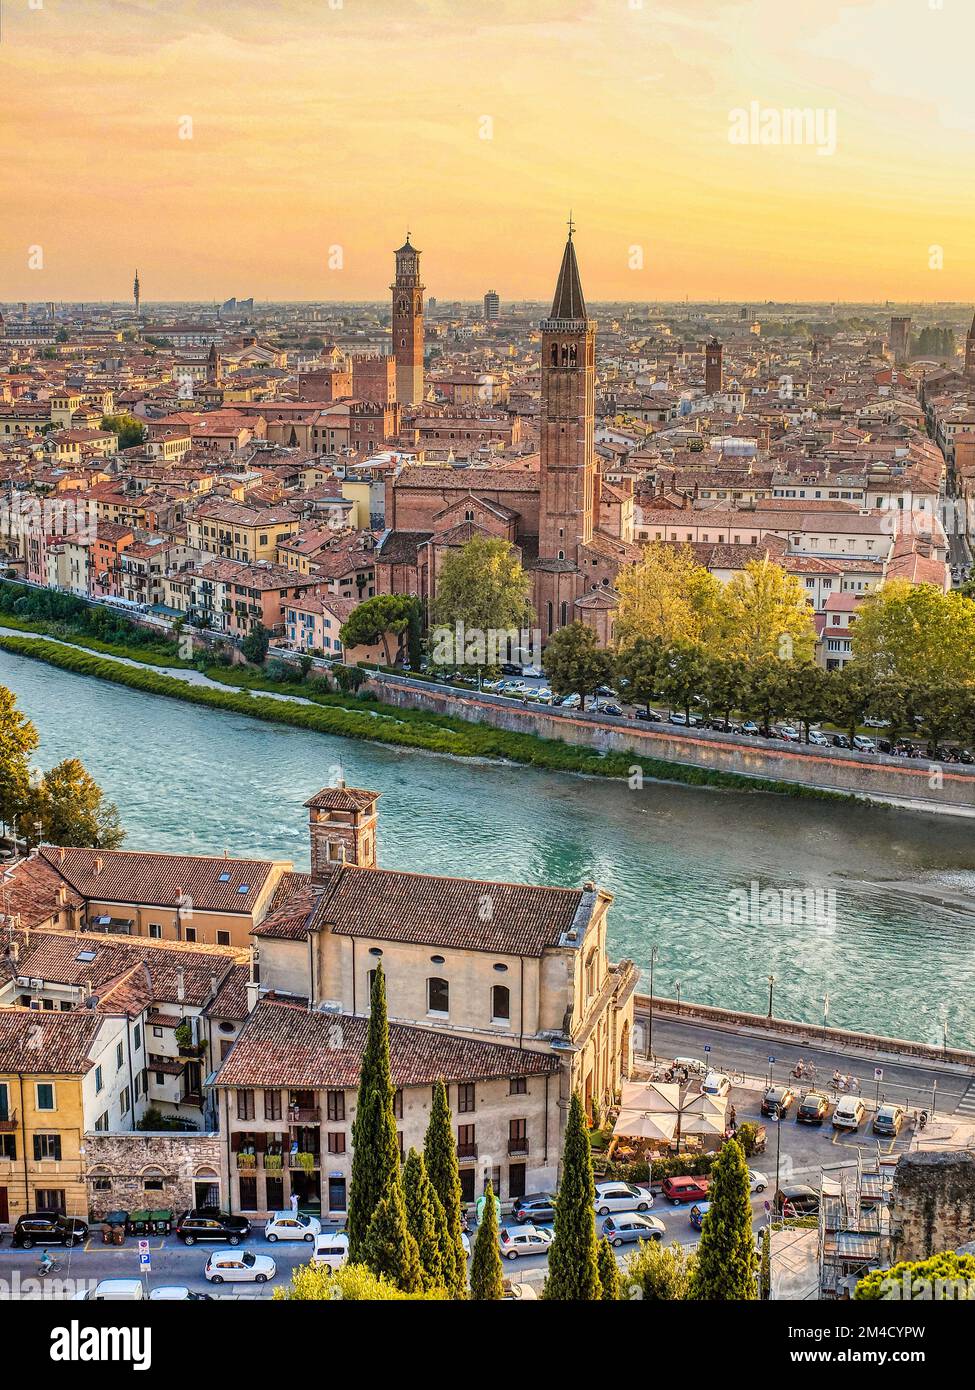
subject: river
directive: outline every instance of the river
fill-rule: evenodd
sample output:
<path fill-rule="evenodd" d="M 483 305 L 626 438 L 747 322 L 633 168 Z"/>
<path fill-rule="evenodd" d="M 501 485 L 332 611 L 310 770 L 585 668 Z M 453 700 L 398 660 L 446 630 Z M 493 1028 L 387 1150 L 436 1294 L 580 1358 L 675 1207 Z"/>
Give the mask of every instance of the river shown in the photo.
<path fill-rule="evenodd" d="M 490 764 L 474 764 L 280 727 L 133 691 L 0 652 L 0 682 L 10 687 L 40 733 L 39 767 L 76 754 L 120 808 L 127 848 L 285 858 L 308 868 L 305 799 L 341 772 L 347 783 L 380 791 L 379 856 L 384 867 L 577 887 L 590 877 L 616 895 L 609 917 L 611 950 L 648 969 L 651 947 L 656 945 L 655 992 L 693 1000 L 765 1013 L 771 972 L 776 1015 L 818 1022 L 828 992 L 830 1024 L 940 1043 L 945 1020 L 951 1045 L 975 1046 L 975 840 L 971 822 L 851 804 L 647 783 L 641 791 L 613 782 Z"/>

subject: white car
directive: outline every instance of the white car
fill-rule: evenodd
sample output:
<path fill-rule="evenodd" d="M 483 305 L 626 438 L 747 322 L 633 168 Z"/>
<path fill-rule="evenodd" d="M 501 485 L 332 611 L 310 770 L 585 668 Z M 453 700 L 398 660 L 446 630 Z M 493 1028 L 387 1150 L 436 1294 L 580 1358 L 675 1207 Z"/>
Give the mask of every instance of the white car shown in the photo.
<path fill-rule="evenodd" d="M 205 1301 L 211 1299 L 210 1295 L 190 1291 L 186 1286 L 172 1285 L 168 1286 L 159 1286 L 151 1290 L 149 1296 L 149 1301 Z"/>
<path fill-rule="evenodd" d="M 872 739 L 863 735 L 858 735 L 853 737 L 853 748 L 859 751 L 870 753 L 875 753 L 877 750 L 876 745 Z"/>
<path fill-rule="evenodd" d="M 256 1255 L 252 1251 L 230 1250 L 216 1251 L 210 1256 L 204 1269 L 204 1277 L 215 1285 L 227 1282 L 249 1282 L 264 1283 L 276 1276 L 276 1263 L 270 1256 Z"/>
<path fill-rule="evenodd" d="M 461 1240 L 462 1246 L 465 1256 L 469 1258 L 471 1253 L 471 1244 L 469 1236 L 466 1232 L 461 1232 Z"/>
<path fill-rule="evenodd" d="M 731 1089 L 731 1082 L 729 1077 L 725 1074 L 714 1071 L 709 1071 L 702 1082 L 700 1091 L 704 1094 L 719 1097 L 727 1096 Z"/>
<path fill-rule="evenodd" d="M 285 1211 L 280 1211 L 271 1215 L 265 1224 L 264 1235 L 269 1242 L 274 1243 L 279 1240 L 302 1240 L 311 1243 L 321 1232 L 321 1222 L 316 1218 Z"/>
<path fill-rule="evenodd" d="M 751 1193 L 760 1193 L 766 1191 L 768 1184 L 768 1179 L 765 1175 L 755 1170 L 749 1170 L 749 1184 Z"/>
<path fill-rule="evenodd" d="M 523 1225 L 512 1229 L 502 1228 L 499 1233 L 499 1247 L 501 1255 L 510 1261 L 526 1255 L 540 1255 L 547 1256 L 552 1240 L 552 1235 L 548 1230 L 530 1225 Z"/>
<path fill-rule="evenodd" d="M 810 730 L 808 740 L 810 744 L 817 746 L 831 746 L 829 738 L 818 730 Z"/>
<path fill-rule="evenodd" d="M 339 1269 L 346 1263 L 348 1256 L 348 1236 L 342 1231 L 332 1233 L 320 1233 L 315 1237 L 313 1253 L 310 1260 L 311 1266 Z"/>
<path fill-rule="evenodd" d="M 79 1291 L 72 1296 L 72 1301 L 142 1301 L 146 1298 L 142 1281 L 137 1278 L 109 1278 L 99 1281 L 93 1289 Z"/>
<path fill-rule="evenodd" d="M 606 1181 L 595 1184 L 595 1209 L 598 1215 L 604 1216 L 612 1212 L 635 1210 L 641 1212 L 649 1210 L 653 1203 L 653 1196 L 649 1189 L 618 1181 Z"/>

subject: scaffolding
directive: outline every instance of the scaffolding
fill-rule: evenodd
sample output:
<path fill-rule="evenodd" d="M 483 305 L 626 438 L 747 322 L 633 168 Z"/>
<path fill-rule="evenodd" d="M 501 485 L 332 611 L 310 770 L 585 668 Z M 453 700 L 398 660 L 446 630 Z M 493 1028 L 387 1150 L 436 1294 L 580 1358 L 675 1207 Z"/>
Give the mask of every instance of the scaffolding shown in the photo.
<path fill-rule="evenodd" d="M 855 1168 L 839 1171 L 838 1176 L 830 1176 L 830 1170 L 822 1169 L 818 1227 L 820 1298 L 841 1299 L 850 1297 L 857 1281 L 874 1269 L 886 1267 L 890 1264 L 890 1205 L 896 1161 L 886 1160 L 879 1155 L 867 1161 L 860 1152 Z"/>

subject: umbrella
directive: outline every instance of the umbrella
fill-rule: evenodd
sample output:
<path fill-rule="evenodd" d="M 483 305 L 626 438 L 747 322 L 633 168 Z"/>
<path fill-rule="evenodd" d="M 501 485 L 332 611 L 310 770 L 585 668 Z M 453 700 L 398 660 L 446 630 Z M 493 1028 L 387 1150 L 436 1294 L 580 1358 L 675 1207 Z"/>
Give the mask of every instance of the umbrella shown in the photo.
<path fill-rule="evenodd" d="M 676 1129 L 676 1114 L 669 1115 L 661 1113 L 653 1114 L 645 1110 L 625 1109 L 621 1111 L 614 1127 L 615 1137 L 638 1138 L 668 1143 L 672 1142 Z"/>
<path fill-rule="evenodd" d="M 680 1089 L 677 1084 L 640 1082 L 623 1082 L 621 1089 L 621 1109 L 645 1111 L 656 1114 L 674 1112 L 678 1110 Z"/>

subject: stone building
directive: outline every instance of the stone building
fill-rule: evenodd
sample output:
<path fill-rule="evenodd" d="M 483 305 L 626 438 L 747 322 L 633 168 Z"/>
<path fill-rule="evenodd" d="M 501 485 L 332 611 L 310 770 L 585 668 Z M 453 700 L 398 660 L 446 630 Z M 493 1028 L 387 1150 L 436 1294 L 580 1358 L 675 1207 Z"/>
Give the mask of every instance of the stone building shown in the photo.
<path fill-rule="evenodd" d="M 975 1155 L 968 1152 L 921 1150 L 902 1155 L 895 1171 L 891 1208 L 891 1245 L 893 1262 L 921 1260 L 975 1241 Z"/>
<path fill-rule="evenodd" d="M 115 1210 L 170 1209 L 175 1213 L 201 1206 L 220 1205 L 219 1177 L 221 1142 L 218 1133 L 180 1133 L 162 1132 L 102 1133 L 91 1131 L 84 1135 L 89 1217 L 98 1221 Z"/>

